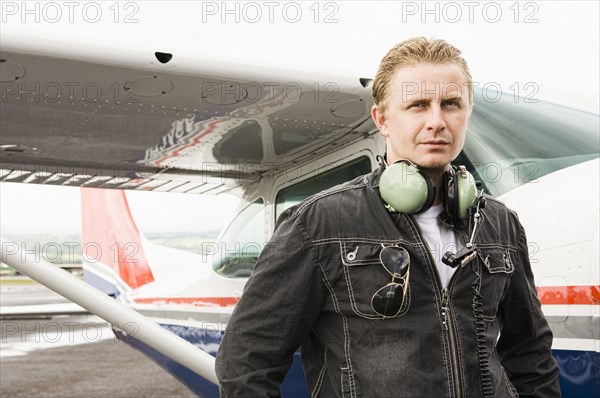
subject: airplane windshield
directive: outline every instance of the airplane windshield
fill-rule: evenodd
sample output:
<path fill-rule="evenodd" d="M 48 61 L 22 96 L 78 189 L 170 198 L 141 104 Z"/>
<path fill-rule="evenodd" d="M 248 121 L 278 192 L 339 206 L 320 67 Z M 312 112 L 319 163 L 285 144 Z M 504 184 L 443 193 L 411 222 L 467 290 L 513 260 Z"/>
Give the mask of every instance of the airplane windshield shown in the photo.
<path fill-rule="evenodd" d="M 545 175 L 579 163 L 598 158 L 600 150 L 599 131 L 599 116 L 593 114 L 545 102 L 523 103 L 524 98 L 512 97 L 495 102 L 486 101 L 477 96 L 463 153 L 454 163 L 466 165 L 481 183 L 486 192 L 494 196 L 499 196 L 528 182 L 533 182 Z"/>

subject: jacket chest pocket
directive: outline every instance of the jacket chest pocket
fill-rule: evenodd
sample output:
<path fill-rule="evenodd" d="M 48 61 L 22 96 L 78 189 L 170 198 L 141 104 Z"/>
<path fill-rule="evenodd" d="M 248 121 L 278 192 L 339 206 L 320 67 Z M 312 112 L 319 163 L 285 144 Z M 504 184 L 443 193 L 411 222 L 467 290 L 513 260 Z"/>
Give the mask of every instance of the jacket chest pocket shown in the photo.
<path fill-rule="evenodd" d="M 498 247 L 494 248 L 485 248 L 477 250 L 481 267 L 481 280 L 480 295 L 483 297 L 482 304 L 483 315 L 490 318 L 495 318 L 500 301 L 502 301 L 512 274 L 514 270 L 515 251 L 504 247 Z"/>
<path fill-rule="evenodd" d="M 402 315 L 408 310 L 410 299 L 410 290 L 407 285 L 405 293 L 400 286 L 392 286 L 392 274 L 386 270 L 380 258 L 380 254 L 384 247 L 393 243 L 378 243 L 359 240 L 355 241 L 339 241 L 339 258 L 344 280 L 349 304 L 353 312 L 358 316 L 370 319 L 394 318 Z M 372 303 L 373 297 L 379 291 L 380 295 L 384 293 L 394 296 L 390 300 L 390 306 L 397 304 L 399 309 L 390 316 L 385 316 L 375 311 Z M 396 283 L 402 281 L 394 279 Z"/>

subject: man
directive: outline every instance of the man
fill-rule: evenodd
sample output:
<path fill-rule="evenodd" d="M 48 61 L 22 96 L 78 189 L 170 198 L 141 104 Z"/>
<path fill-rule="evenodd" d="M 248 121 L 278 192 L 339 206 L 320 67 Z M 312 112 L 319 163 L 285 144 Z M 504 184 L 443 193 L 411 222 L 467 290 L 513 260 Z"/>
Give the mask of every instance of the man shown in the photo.
<path fill-rule="evenodd" d="M 525 233 L 515 214 L 493 198 L 470 198 L 467 220 L 458 216 L 450 203 L 458 197 L 456 182 L 465 172 L 449 167 L 463 147 L 472 108 L 472 81 L 467 65 L 456 48 L 442 40 L 415 38 L 396 45 L 383 59 L 374 82 L 372 116 L 387 144 L 385 165 L 370 174 L 309 198 L 282 214 L 272 238 L 262 254 L 229 323 L 217 357 L 217 370 L 223 397 L 276 397 L 295 350 L 300 346 L 309 390 L 312 397 L 560 397 L 557 366 L 550 353 L 552 334 L 542 313 L 529 263 Z M 415 206 L 405 186 L 425 185 L 425 200 Z"/>

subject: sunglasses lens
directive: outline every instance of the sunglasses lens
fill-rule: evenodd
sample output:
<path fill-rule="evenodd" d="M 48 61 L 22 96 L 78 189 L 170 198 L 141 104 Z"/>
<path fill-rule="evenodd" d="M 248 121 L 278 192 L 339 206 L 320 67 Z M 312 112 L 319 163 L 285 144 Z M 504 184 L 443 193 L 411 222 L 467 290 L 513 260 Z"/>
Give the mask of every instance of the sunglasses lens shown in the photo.
<path fill-rule="evenodd" d="M 372 308 L 379 314 L 383 316 L 395 316 L 400 310 L 403 303 L 403 290 L 402 285 L 395 283 L 391 283 L 378 290 L 372 297 Z"/>
<path fill-rule="evenodd" d="M 409 263 L 409 256 L 407 251 L 403 248 L 394 246 L 390 246 L 383 249 L 380 255 L 381 261 L 384 266 L 391 273 L 397 278 L 402 277 Z"/>

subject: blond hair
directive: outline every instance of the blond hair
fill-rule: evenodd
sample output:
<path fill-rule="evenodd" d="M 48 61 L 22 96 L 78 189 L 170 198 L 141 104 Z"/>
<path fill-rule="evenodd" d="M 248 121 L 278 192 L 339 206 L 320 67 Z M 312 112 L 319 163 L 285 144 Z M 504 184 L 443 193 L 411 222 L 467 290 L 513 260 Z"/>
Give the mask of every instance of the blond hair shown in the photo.
<path fill-rule="evenodd" d="M 472 78 L 466 62 L 460 55 L 461 51 L 444 40 L 440 39 L 435 39 L 429 40 L 424 37 L 415 37 L 397 44 L 385 55 L 381 62 L 374 81 L 373 88 L 373 97 L 381 112 L 385 111 L 386 106 L 385 102 L 388 96 L 388 90 L 393 76 L 397 69 L 407 66 L 411 66 L 420 63 L 443 64 L 455 64 L 459 66 L 465 75 L 469 91 L 469 101 L 473 103 L 473 91 Z"/>

